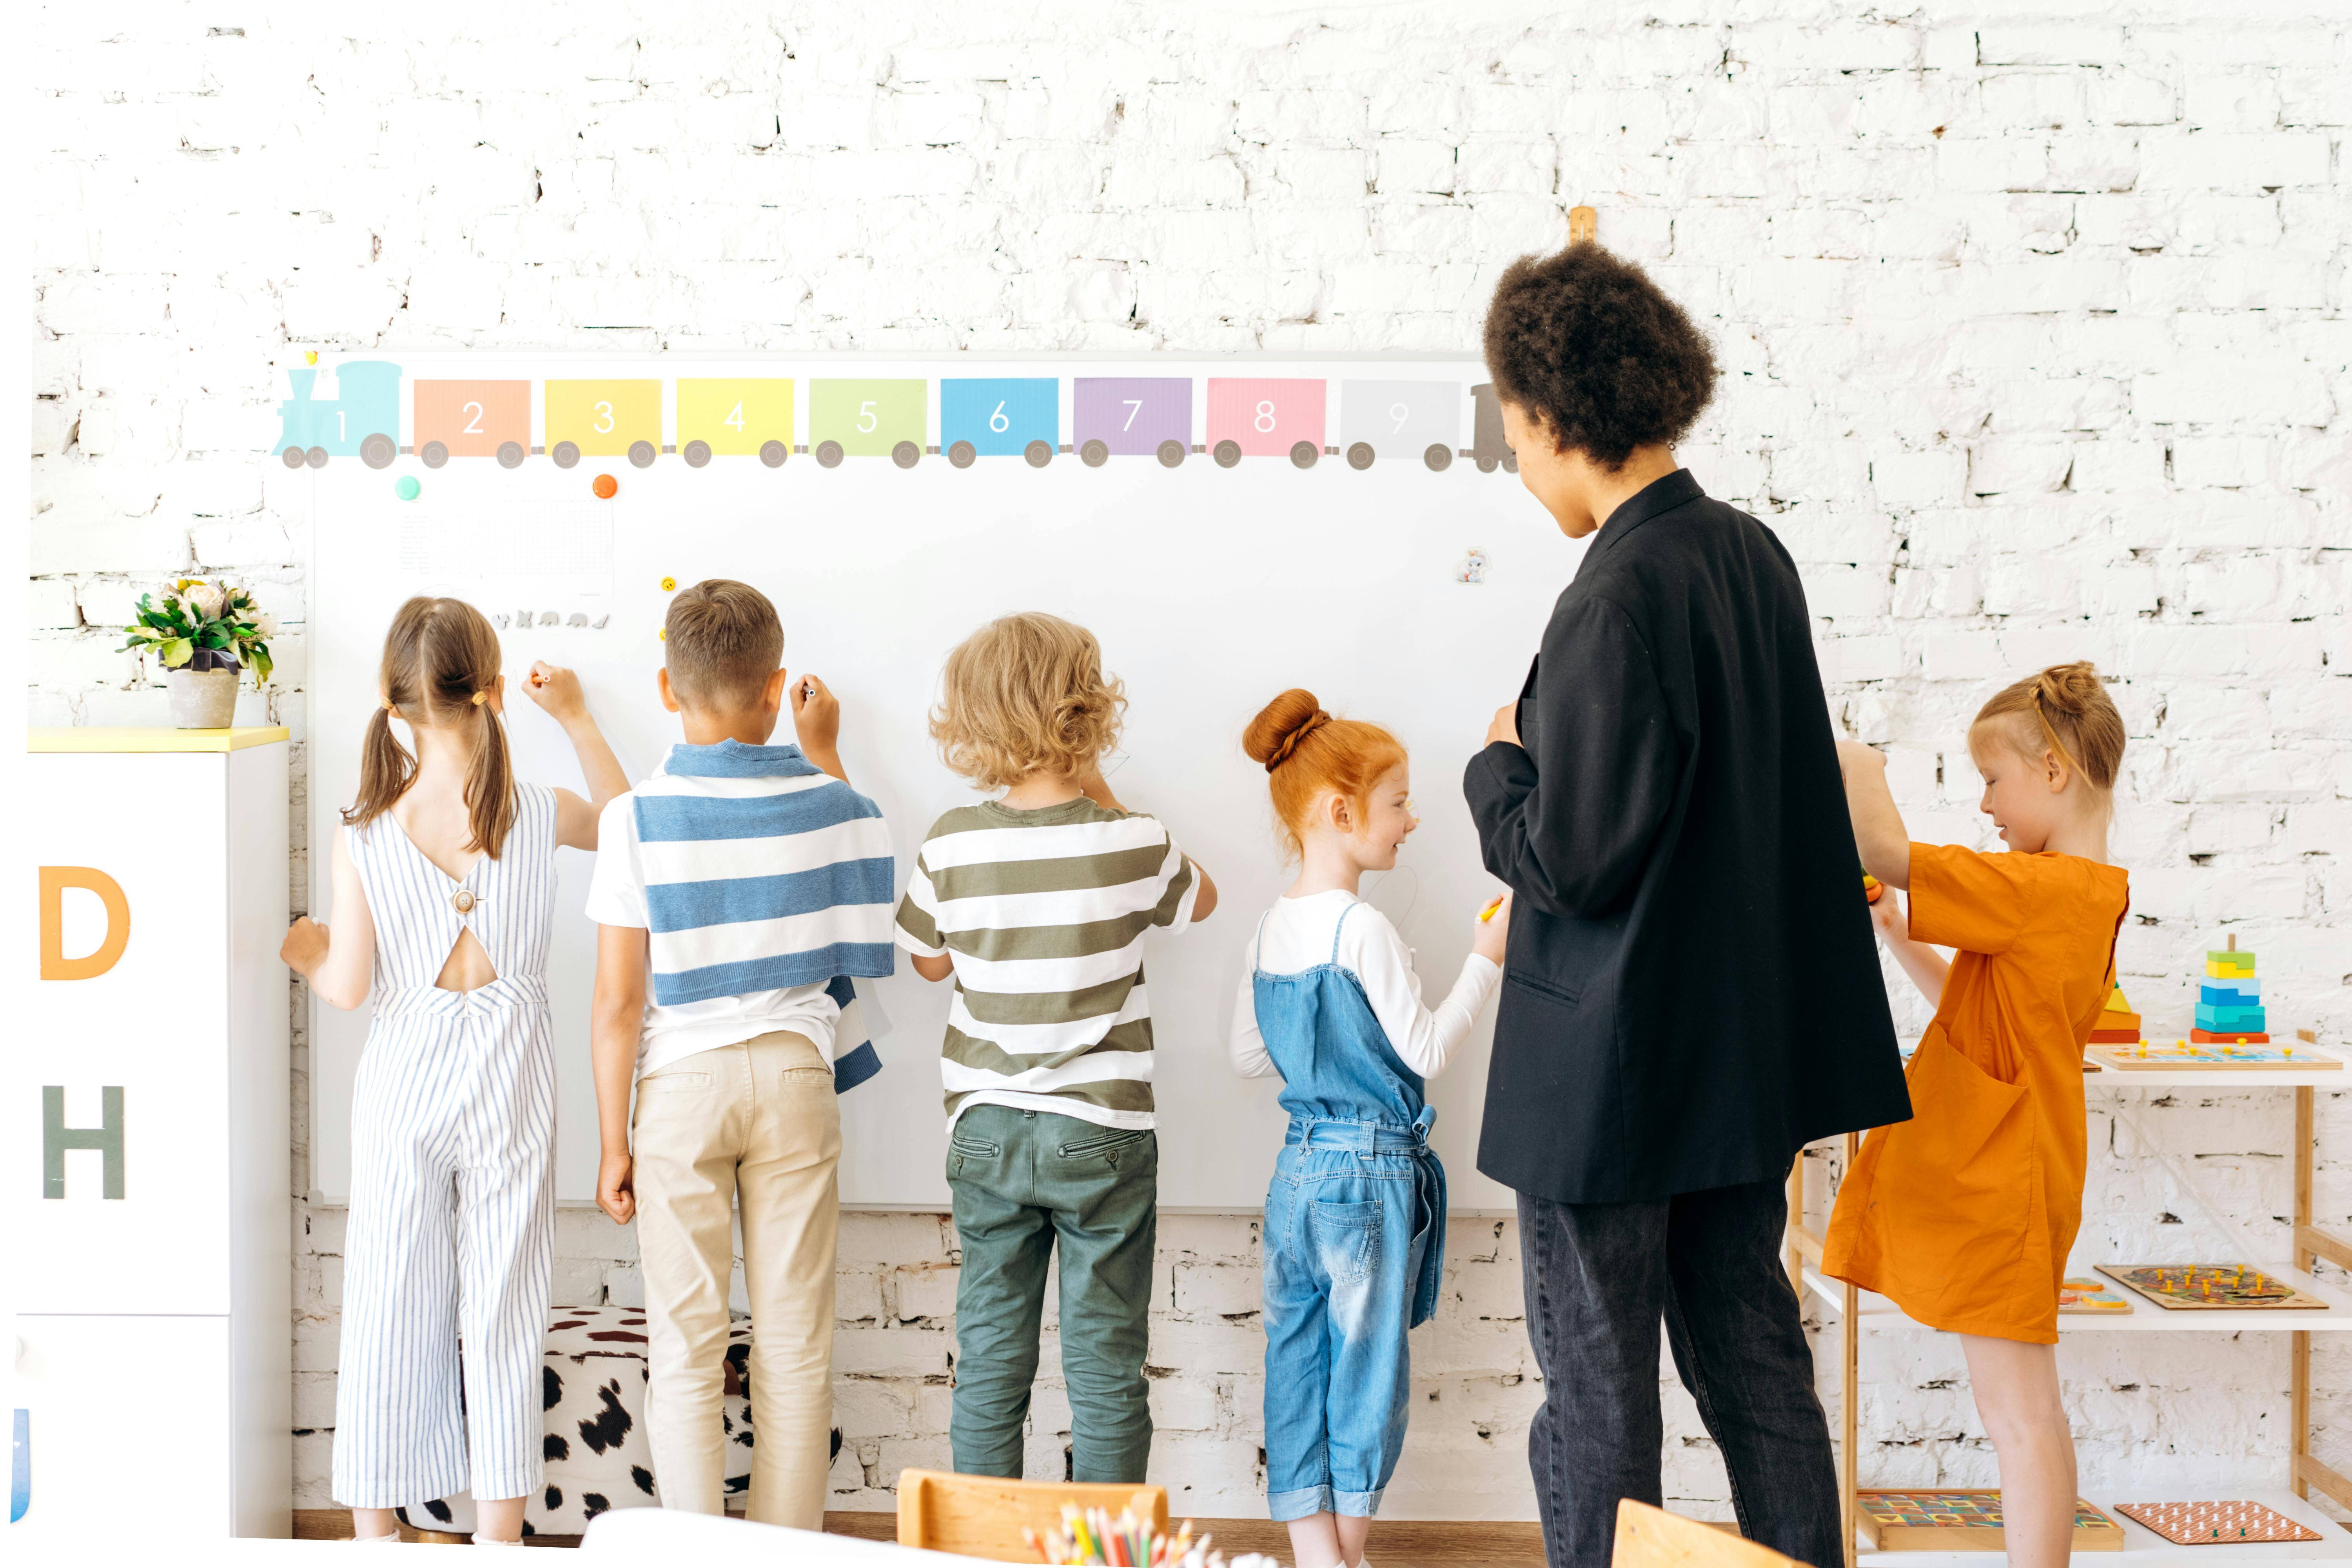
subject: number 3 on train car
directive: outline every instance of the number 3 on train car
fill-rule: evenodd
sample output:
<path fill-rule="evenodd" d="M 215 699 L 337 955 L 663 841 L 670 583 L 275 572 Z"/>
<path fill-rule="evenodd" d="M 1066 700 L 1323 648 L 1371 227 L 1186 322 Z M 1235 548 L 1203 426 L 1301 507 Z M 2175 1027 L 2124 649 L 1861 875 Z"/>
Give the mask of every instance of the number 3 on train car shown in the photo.
<path fill-rule="evenodd" d="M 701 468 L 714 456 L 757 455 L 770 468 L 783 465 L 791 448 L 793 430 L 793 383 L 790 378 L 679 379 L 676 384 L 676 430 L 678 451 L 689 467 Z"/>
<path fill-rule="evenodd" d="M 1207 388 L 1207 437 L 1214 461 L 1221 467 L 1232 468 L 1244 456 L 1287 456 L 1299 469 L 1312 467 L 1320 456 L 1324 440 L 1326 383 L 1318 378 L 1212 378 Z"/>
<path fill-rule="evenodd" d="M 927 424 L 927 382 L 921 379 L 812 379 L 810 385 L 810 442 L 821 467 L 836 467 L 845 456 L 888 456 L 901 469 L 914 467 L 922 454 Z"/>
<path fill-rule="evenodd" d="M 413 438 L 415 452 L 426 468 L 440 468 L 450 457 L 494 456 L 501 468 L 513 468 L 520 466 L 530 447 L 530 383 L 526 380 L 472 381 L 419 380 L 413 384 Z"/>
<path fill-rule="evenodd" d="M 648 468 L 662 448 L 662 383 L 656 379 L 639 380 L 549 380 L 543 389 L 545 434 L 549 454 L 559 468 L 572 468 L 583 457 L 625 456 L 635 467 Z"/>
<path fill-rule="evenodd" d="M 968 468 L 979 456 L 1022 455 L 1033 468 L 1043 468 L 1052 459 L 1058 433 L 1058 382 L 1052 378 L 979 378 L 940 380 L 940 444 L 953 467 Z"/>

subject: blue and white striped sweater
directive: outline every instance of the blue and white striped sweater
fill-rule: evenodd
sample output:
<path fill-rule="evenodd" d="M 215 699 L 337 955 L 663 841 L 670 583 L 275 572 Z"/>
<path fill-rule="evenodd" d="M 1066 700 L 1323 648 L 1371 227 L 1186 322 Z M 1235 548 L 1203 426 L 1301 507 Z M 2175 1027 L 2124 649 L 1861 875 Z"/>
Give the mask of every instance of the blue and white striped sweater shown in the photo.
<path fill-rule="evenodd" d="M 894 856 L 880 810 L 873 802 L 809 763 L 797 746 L 748 746 L 730 740 L 714 746 L 674 745 L 655 774 L 633 792 L 649 922 L 654 1002 L 666 1005 L 822 983 L 841 1011 L 834 1056 L 837 1086 L 845 1090 L 879 1070 L 879 1058 L 862 1029 L 852 977 L 880 977 L 893 973 Z"/>

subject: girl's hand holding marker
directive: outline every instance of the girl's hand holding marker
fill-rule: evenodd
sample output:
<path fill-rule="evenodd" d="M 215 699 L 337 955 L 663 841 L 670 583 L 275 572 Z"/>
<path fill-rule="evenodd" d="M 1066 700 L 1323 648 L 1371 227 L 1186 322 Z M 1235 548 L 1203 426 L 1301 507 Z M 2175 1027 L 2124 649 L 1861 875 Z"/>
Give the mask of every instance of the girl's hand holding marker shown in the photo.
<path fill-rule="evenodd" d="M 562 722 L 569 722 L 587 714 L 584 694 L 575 670 L 535 660 L 523 684 L 525 694 L 551 717 Z"/>
<path fill-rule="evenodd" d="M 1504 963 L 1512 903 L 1511 894 L 1507 890 L 1493 899 L 1480 912 L 1474 929 L 1473 952 L 1499 966 Z"/>

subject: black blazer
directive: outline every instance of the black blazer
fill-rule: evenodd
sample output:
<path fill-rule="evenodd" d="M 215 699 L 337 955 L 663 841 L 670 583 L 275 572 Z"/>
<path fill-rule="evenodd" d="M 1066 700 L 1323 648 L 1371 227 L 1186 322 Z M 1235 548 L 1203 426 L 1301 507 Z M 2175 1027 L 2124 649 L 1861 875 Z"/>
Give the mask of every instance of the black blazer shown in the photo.
<path fill-rule="evenodd" d="M 1634 1201 L 1785 1175 L 1795 1150 L 1817 1137 L 1906 1120 L 1910 1113 L 1799 575 L 1778 539 L 1753 518 L 1710 499 L 1681 469 L 1625 501 L 1604 523 L 1554 610 L 1517 710 L 1522 744 L 1493 743 L 1469 762 L 1465 784 L 1487 868 L 1516 892 L 1478 1157 L 1480 1170 L 1519 1192 L 1569 1203 Z"/>

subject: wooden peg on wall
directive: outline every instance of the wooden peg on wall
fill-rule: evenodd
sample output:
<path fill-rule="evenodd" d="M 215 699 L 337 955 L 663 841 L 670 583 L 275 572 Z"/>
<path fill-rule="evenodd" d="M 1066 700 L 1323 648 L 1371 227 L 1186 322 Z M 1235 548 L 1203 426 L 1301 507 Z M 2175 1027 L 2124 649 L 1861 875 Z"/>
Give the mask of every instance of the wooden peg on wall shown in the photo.
<path fill-rule="evenodd" d="M 1571 208 L 1568 216 L 1570 242 L 1570 246 L 1595 242 L 1597 234 L 1597 212 L 1590 205 L 1579 205 Z"/>

